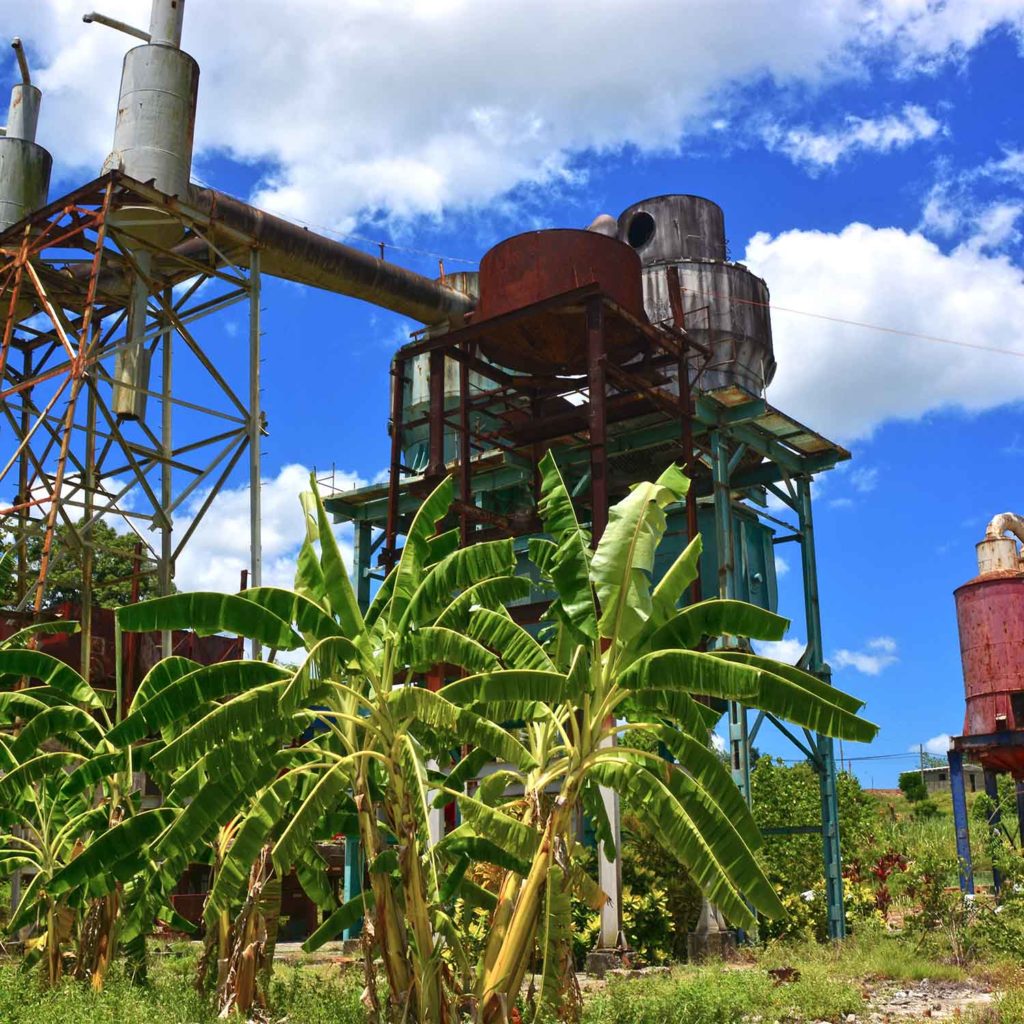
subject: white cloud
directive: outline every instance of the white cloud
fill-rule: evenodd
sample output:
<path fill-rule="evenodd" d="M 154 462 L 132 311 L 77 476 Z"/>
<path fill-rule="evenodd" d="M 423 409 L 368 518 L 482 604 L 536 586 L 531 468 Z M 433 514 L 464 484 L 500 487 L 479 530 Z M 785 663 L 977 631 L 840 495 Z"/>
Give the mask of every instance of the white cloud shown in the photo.
<path fill-rule="evenodd" d="M 687 129 L 702 132 L 729 119 L 728 96 L 744 85 L 768 81 L 780 88 L 818 87 L 865 74 L 867 60 L 888 56 L 911 68 L 931 65 L 969 49 L 1000 23 L 1024 34 L 1021 0 L 951 0 L 939 7 L 927 0 L 833 0 L 829 4 L 726 0 L 714 5 L 682 4 L 668 0 L 491 0 L 483 6 L 464 0 L 350 0 L 342 6 L 333 0 L 224 0 L 189 5 L 183 43 L 202 66 L 196 150 L 200 173 L 213 154 L 272 168 L 254 190 L 257 201 L 287 214 L 344 230 L 361 211 L 435 215 L 445 208 L 476 206 L 521 185 L 554 187 L 583 180 L 575 155 L 634 146 L 642 151 L 675 150 Z M 79 21 L 94 0 L 37 0 L 19 6 L 16 28 L 27 40 L 45 98 L 40 136 L 63 166 L 97 171 L 110 145 L 125 36 Z M 902 133 L 921 134 L 925 121 L 905 113 L 894 123 L 866 121 L 853 129 L 862 146 L 897 146 Z M 144 21 L 139 0 L 107 0 L 103 13 L 130 21 Z M 664 40 L 682 41 L 686 59 L 658 60 Z"/>
<path fill-rule="evenodd" d="M 876 467 L 864 466 L 855 466 L 850 474 L 850 482 L 853 488 L 860 493 L 868 493 L 874 490 L 877 485 L 878 475 L 878 470 Z"/>
<path fill-rule="evenodd" d="M 785 576 L 790 570 L 790 566 L 788 562 L 783 556 L 776 553 L 774 557 L 776 576 L 779 577 Z"/>
<path fill-rule="evenodd" d="M 711 745 L 715 752 L 720 755 L 725 753 L 727 746 L 726 740 L 720 735 L 718 733 L 712 732 L 710 736 Z"/>
<path fill-rule="evenodd" d="M 239 588 L 241 570 L 249 568 L 249 487 L 245 485 L 221 491 L 177 560 L 175 582 L 180 591 L 205 590 L 236 592 Z M 263 584 L 291 588 L 294 579 L 295 557 L 304 537 L 304 522 L 298 495 L 309 488 L 309 468 L 293 463 L 283 467 L 274 478 L 265 478 L 261 489 Z M 183 516 L 174 518 L 174 535 L 180 537 L 205 498 L 205 494 L 195 494 Z M 338 526 L 336 532 L 345 562 L 351 567 L 352 554 L 351 526 Z M 366 483 L 354 474 L 337 473 L 334 484 L 341 489 Z"/>
<path fill-rule="evenodd" d="M 876 676 L 900 659 L 897 655 L 898 645 L 891 636 L 879 636 L 868 641 L 864 650 L 839 649 L 829 659 L 834 669 L 852 668 L 863 674 Z"/>
<path fill-rule="evenodd" d="M 907 147 L 917 142 L 933 139 L 946 131 L 942 123 L 921 106 L 914 104 L 905 104 L 900 113 L 876 117 L 846 116 L 841 126 L 817 132 L 807 126 L 787 127 L 778 122 L 770 122 L 761 127 L 761 136 L 768 148 L 782 152 L 795 163 L 807 167 L 812 171 L 834 167 L 845 158 L 861 152 L 886 153 Z"/>
<path fill-rule="evenodd" d="M 804 641 L 794 638 L 777 641 L 758 641 L 752 644 L 759 655 L 776 660 L 785 664 L 795 665 L 803 654 L 806 646 Z"/>
<path fill-rule="evenodd" d="M 837 233 L 791 230 L 773 237 L 761 232 L 749 241 L 743 262 L 771 284 L 775 351 L 779 368 L 769 393 L 770 402 L 826 434 L 845 441 L 869 437 L 880 423 L 894 419 L 916 419 L 928 412 L 948 407 L 975 413 L 1024 398 L 1021 359 L 877 331 L 824 319 L 789 314 L 781 307 L 962 341 L 994 345 L 1024 354 L 1024 333 L 1014 326 L 1024 322 L 1024 284 L 1020 269 L 1007 256 L 987 254 L 965 245 L 946 253 L 921 233 L 854 223 Z"/>
<path fill-rule="evenodd" d="M 947 733 L 942 733 L 929 739 L 923 743 L 924 752 L 930 755 L 944 757 L 947 753 L 951 739 L 951 735 Z M 916 744 L 909 747 L 907 752 L 917 754 L 922 745 Z"/>

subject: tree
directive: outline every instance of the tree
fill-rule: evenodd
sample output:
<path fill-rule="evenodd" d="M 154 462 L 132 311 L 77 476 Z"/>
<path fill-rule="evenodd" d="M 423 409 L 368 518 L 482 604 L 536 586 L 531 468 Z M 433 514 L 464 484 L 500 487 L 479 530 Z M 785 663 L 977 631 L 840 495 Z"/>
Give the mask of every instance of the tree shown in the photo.
<path fill-rule="evenodd" d="M 90 531 L 90 542 L 94 551 L 92 574 L 93 600 L 101 607 L 117 607 L 131 602 L 132 577 L 136 569 L 136 540 L 134 534 L 120 534 L 101 519 L 93 524 Z M 78 542 L 64 522 L 55 527 L 52 550 L 53 556 L 47 575 L 46 608 L 66 602 L 79 603 L 81 594 L 83 553 Z M 0 607 L 12 607 L 16 602 L 16 557 L 9 536 L 3 545 L 7 556 L 0 568 Z M 157 595 L 157 579 L 144 557 L 140 561 L 139 598 L 144 600 Z M 29 539 L 27 548 L 28 558 L 29 586 L 34 585 L 42 549 L 42 538 L 35 536 Z"/>

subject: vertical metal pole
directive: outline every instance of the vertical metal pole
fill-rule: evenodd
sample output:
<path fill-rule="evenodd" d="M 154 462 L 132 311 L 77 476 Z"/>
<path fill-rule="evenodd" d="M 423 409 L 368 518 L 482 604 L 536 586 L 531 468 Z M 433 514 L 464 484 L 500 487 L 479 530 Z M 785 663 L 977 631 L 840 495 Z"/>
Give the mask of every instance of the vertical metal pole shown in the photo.
<path fill-rule="evenodd" d="M 399 514 L 399 505 L 402 465 L 402 444 L 405 376 L 405 360 L 397 355 L 392 364 L 391 422 L 390 423 L 391 445 L 388 498 L 383 555 L 382 560 L 386 571 L 391 571 L 397 559 L 397 538 Z"/>
<path fill-rule="evenodd" d="M 822 835 L 829 936 L 832 940 L 846 938 L 846 927 L 836 771 L 833 739 L 819 734 L 816 738 L 822 817 Z M 831 683 L 824 660 L 812 511 L 810 478 L 802 477 L 797 482 L 800 542 L 809 658 L 808 671 Z"/>
<path fill-rule="evenodd" d="M 469 381 L 470 371 L 465 362 L 460 362 L 458 367 L 459 377 L 459 447 L 458 451 L 459 469 L 460 499 L 463 505 L 460 514 L 460 541 L 463 546 L 468 545 L 470 538 L 470 526 L 468 507 L 472 502 L 471 479 L 471 460 L 472 454 L 470 434 L 470 419 L 469 410 L 470 394 Z M 463 346 L 465 353 L 470 354 L 469 346 Z"/>
<path fill-rule="evenodd" d="M 171 463 L 173 452 L 173 406 L 171 401 L 173 392 L 173 334 L 167 314 L 162 314 L 165 326 L 161 339 L 162 379 L 161 386 L 161 450 L 163 461 L 161 468 L 161 508 L 164 520 L 161 526 L 161 548 L 158 583 L 161 597 L 171 594 L 173 575 L 173 542 L 172 525 L 168 512 L 173 500 L 173 471 Z M 173 636 L 171 630 L 162 630 L 161 635 L 161 656 L 167 658 L 173 653 Z M 163 298 L 164 308 L 170 308 L 173 298 L 172 289 L 166 289 Z"/>
<path fill-rule="evenodd" d="M 372 525 L 368 522 L 355 522 L 354 527 L 353 575 L 353 585 L 358 605 L 364 613 L 370 604 L 370 577 L 371 539 Z"/>
<path fill-rule="evenodd" d="M 589 410 L 589 441 L 592 505 L 592 533 L 595 546 L 602 536 L 608 518 L 609 496 L 607 472 L 606 366 L 604 311 L 602 298 L 598 296 L 589 300 L 586 307 Z"/>
<path fill-rule="evenodd" d="M 603 299 L 599 296 L 589 300 L 586 306 L 590 474 L 592 517 L 592 544 L 596 549 L 608 521 L 609 495 L 607 472 L 606 366 L 606 344 Z M 599 852 L 599 885 L 610 898 L 601 909 L 601 924 L 598 949 L 619 949 L 623 946 L 621 894 L 621 834 L 618 792 L 600 786 L 600 793 L 611 828 L 616 850 L 615 862 L 610 862 Z"/>
<path fill-rule="evenodd" d="M 358 836 L 346 836 L 345 843 L 344 898 L 346 902 L 355 898 L 362 892 L 364 867 L 363 862 L 363 854 Z M 347 940 L 357 939 L 362 931 L 362 918 L 343 931 L 343 938 Z"/>
<path fill-rule="evenodd" d="M 735 563 L 728 448 L 720 431 L 715 429 L 710 436 L 716 543 L 718 562 L 718 589 L 720 598 L 735 598 Z M 747 719 L 747 709 L 740 702 L 730 701 L 728 710 L 731 768 L 733 778 L 749 805 L 750 799 L 749 749 Z"/>
<path fill-rule="evenodd" d="M 30 500 L 28 446 L 26 445 L 19 459 L 19 479 L 17 503 L 20 507 L 18 514 L 16 605 L 19 609 L 28 591 L 29 556 L 27 534 L 29 513 L 28 504 Z M 30 403 L 32 389 L 28 388 L 22 394 L 20 429 L 19 442 L 24 440 L 31 428 Z M 32 358 L 30 349 L 26 349 L 23 356 L 23 373 L 25 381 L 32 378 Z"/>
<path fill-rule="evenodd" d="M 250 254 L 249 294 L 250 298 L 249 325 L 249 439 L 251 587 L 260 587 L 262 575 L 261 520 L 261 454 L 262 422 L 260 377 L 261 363 L 261 299 L 260 254 L 258 249 L 253 247 Z M 255 661 L 261 657 L 261 646 L 258 641 L 252 640 L 252 657 Z"/>
<path fill-rule="evenodd" d="M 93 603 L 92 581 L 94 560 L 93 529 L 90 523 L 93 512 L 93 501 L 95 486 L 96 398 L 93 387 L 87 389 L 87 419 L 85 445 L 84 520 L 86 524 L 82 532 L 82 567 L 80 624 L 81 638 L 81 676 L 91 683 L 91 666 Z"/>
<path fill-rule="evenodd" d="M 678 338 L 679 356 L 677 363 L 677 388 L 685 471 L 692 483 L 686 498 L 687 540 L 692 541 L 699 531 L 696 489 L 692 485 L 696 473 L 697 459 L 693 436 L 693 422 L 694 410 L 685 338 Z M 669 300 L 674 326 L 681 331 L 685 331 L 685 311 L 677 267 L 669 265 L 666 269 Z M 698 572 L 690 588 L 689 603 L 694 604 L 702 600 L 700 576 Z"/>
<path fill-rule="evenodd" d="M 1024 851 L 1024 781 L 1018 780 L 1015 785 L 1016 806 L 1018 823 L 1018 847 Z"/>
<path fill-rule="evenodd" d="M 983 773 L 985 793 L 993 803 L 994 809 L 988 820 L 988 827 L 990 831 L 998 829 L 1001 821 L 1001 810 L 999 802 L 997 774 L 985 768 Z M 993 889 L 997 896 L 1001 892 L 1002 882 L 1001 872 L 993 864 Z"/>
<path fill-rule="evenodd" d="M 428 382 L 429 402 L 428 425 L 429 436 L 427 476 L 441 476 L 445 471 L 445 382 L 446 360 L 442 350 L 434 350 L 429 353 L 429 377 Z"/>
<path fill-rule="evenodd" d="M 963 893 L 973 895 L 975 891 L 969 833 L 968 816 L 963 771 L 963 755 L 959 750 L 951 749 L 947 753 L 949 767 L 957 853 L 959 865 L 960 886 Z"/>

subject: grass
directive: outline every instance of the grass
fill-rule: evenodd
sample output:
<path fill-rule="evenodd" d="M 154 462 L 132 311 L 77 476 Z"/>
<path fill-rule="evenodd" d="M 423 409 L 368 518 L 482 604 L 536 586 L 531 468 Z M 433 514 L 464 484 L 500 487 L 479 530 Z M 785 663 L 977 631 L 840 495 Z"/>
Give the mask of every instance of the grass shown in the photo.
<path fill-rule="evenodd" d="M 143 1024 L 213 1024 L 218 1018 L 209 1001 L 196 992 L 192 984 L 194 958 L 177 955 L 155 960 L 151 969 L 151 984 L 145 988 L 132 985 L 115 970 L 103 993 L 97 993 L 69 979 L 52 992 L 41 988 L 34 977 L 26 974 L 13 965 L 0 966 L 0 1023 L 5 1024 Z M 359 1001 L 360 989 L 354 972 L 344 978 L 339 971 L 310 967 L 296 969 L 281 965 L 275 971 L 271 995 L 274 1021 L 285 1017 L 293 1024 L 365 1024 L 365 1013 Z"/>
<path fill-rule="evenodd" d="M 587 994 L 582 1024 L 732 1024 L 755 1016 L 767 1021 L 841 1021 L 850 1013 L 862 1014 L 866 1007 L 862 992 L 864 981 L 918 982 L 926 978 L 938 981 L 964 981 L 985 976 L 1006 993 L 991 1006 L 964 1017 L 965 1024 L 1024 1024 L 1024 969 L 991 961 L 967 971 L 940 961 L 931 950 L 920 949 L 906 937 L 868 931 L 838 947 L 806 942 L 777 942 L 746 952 L 738 964 L 675 968 L 669 976 L 619 981 Z M 210 1024 L 218 1020 L 210 1004 L 193 989 L 194 953 L 185 945 L 168 956 L 152 958 L 148 988 L 133 987 L 115 970 L 106 990 L 98 995 L 70 980 L 54 991 L 46 991 L 14 964 L 0 965 L 0 1024 Z M 361 999 L 362 971 L 325 966 L 278 964 L 272 985 L 270 1020 L 298 1024 L 366 1024 Z M 768 971 L 791 966 L 799 972 L 799 979 L 776 986 Z"/>
<path fill-rule="evenodd" d="M 826 971 L 813 965 L 805 971 L 802 966 L 799 980 L 778 986 L 766 972 L 710 966 L 697 969 L 680 969 L 669 977 L 615 982 L 589 998 L 585 1005 L 584 1024 L 679 1024 L 734 1024 L 744 1017 L 757 1015 L 769 1020 L 785 1019 L 839 1021 L 846 1015 L 863 1010 L 864 1003 L 858 987 L 850 982 L 829 977 Z"/>

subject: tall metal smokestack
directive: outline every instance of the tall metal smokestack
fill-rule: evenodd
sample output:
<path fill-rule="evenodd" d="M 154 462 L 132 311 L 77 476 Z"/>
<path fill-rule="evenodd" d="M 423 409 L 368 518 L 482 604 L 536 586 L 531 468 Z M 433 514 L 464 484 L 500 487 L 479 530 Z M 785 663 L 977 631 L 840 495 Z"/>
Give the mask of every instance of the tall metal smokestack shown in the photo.
<path fill-rule="evenodd" d="M 20 38 L 15 38 L 12 42 L 21 74 L 21 82 L 13 86 L 6 128 L 0 130 L 0 226 L 1 232 L 31 213 L 45 205 L 47 201 L 52 163 L 52 155 L 35 142 L 41 99 L 41 91 L 32 84 L 28 63 Z"/>

